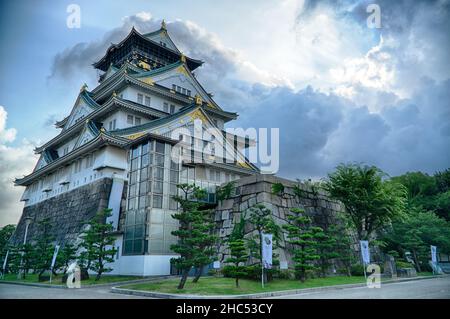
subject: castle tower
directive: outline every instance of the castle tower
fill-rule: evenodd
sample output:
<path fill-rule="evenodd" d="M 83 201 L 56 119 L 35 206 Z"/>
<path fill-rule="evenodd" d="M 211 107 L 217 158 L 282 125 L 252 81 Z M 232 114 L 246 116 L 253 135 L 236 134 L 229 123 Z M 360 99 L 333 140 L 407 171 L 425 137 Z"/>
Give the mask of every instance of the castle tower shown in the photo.
<path fill-rule="evenodd" d="M 215 202 L 215 186 L 257 173 L 258 169 L 241 154 L 252 142 L 248 139 L 225 133 L 224 124 L 237 118 L 237 114 L 223 110 L 204 89 L 192 73 L 204 62 L 183 55 L 170 37 L 164 21 L 158 31 L 142 34 L 133 28 L 119 44 L 112 44 L 101 59 L 92 65 L 101 73 L 97 87 L 91 90 L 83 84 L 69 115 L 54 125 L 62 131 L 56 136 L 34 150 L 40 157 L 32 173 L 16 180 L 15 185 L 26 187 L 21 200 L 26 203 L 12 242 L 17 244 L 23 241 L 26 220 L 32 220 L 27 234 L 30 241 L 36 233 L 38 220 L 49 217 L 54 226 L 55 244 L 63 245 L 68 242 L 77 242 L 85 224 L 99 210 L 107 207 L 113 210 L 108 222 L 112 222 L 117 234 L 116 246 L 120 250 L 112 267 L 116 274 L 157 275 L 170 274 L 170 258 L 175 257 L 169 247 L 177 240 L 170 233 L 178 226 L 171 216 L 178 208 L 171 198 L 177 191 L 176 184 L 182 182 L 194 183 L 207 189 L 209 194 L 208 201 Z M 181 142 L 191 147 L 187 157 L 180 154 L 184 162 L 173 162 L 174 147 Z M 195 138 L 196 125 L 200 125 L 200 131 L 209 130 L 214 132 L 214 142 L 202 134 Z M 173 135 L 177 131 L 193 133 Z"/>

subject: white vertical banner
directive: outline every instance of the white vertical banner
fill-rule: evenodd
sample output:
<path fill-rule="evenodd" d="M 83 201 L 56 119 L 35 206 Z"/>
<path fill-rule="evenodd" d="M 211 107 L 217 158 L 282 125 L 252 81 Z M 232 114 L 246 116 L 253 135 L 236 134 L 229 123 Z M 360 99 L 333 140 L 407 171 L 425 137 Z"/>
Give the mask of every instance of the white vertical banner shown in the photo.
<path fill-rule="evenodd" d="M 436 264 L 437 262 L 437 247 L 432 245 L 430 246 L 431 248 L 431 257 L 432 263 Z"/>
<path fill-rule="evenodd" d="M 7 252 L 4 260 L 2 270 L 3 268 L 3 273 L 5 272 L 7 264 L 7 262 L 9 254 L 9 249 Z"/>
<path fill-rule="evenodd" d="M 263 232 L 262 237 L 262 259 L 263 267 L 266 269 L 271 269 L 272 267 L 272 239 L 273 235 L 271 234 L 264 234 Z"/>
<path fill-rule="evenodd" d="M 53 270 L 56 260 L 59 250 L 60 246 L 58 245 L 56 245 L 55 248 L 51 264 L 51 269 Z"/>
<path fill-rule="evenodd" d="M 360 242 L 361 252 L 362 259 L 364 264 L 370 264 L 370 258 L 369 243 L 370 242 L 361 240 Z"/>

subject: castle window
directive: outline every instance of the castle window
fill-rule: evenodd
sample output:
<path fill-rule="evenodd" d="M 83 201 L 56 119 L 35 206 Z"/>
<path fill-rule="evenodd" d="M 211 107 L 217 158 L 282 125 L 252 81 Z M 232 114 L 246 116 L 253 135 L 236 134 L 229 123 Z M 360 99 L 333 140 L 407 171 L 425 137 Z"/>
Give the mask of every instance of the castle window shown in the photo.
<path fill-rule="evenodd" d="M 131 115 L 127 115 L 127 124 L 131 124 L 132 126 L 133 122 L 134 117 Z"/>
<path fill-rule="evenodd" d="M 164 112 L 168 113 L 169 111 L 169 106 L 167 102 L 164 102 L 163 107 Z"/>
<path fill-rule="evenodd" d="M 176 113 L 175 112 L 175 105 L 171 104 L 170 107 L 170 114 Z"/>
<path fill-rule="evenodd" d="M 145 96 L 145 104 L 146 106 L 150 106 L 151 99 L 150 96 Z"/>
<path fill-rule="evenodd" d="M 134 125 L 135 124 L 136 125 L 140 125 L 141 123 L 141 118 L 137 117 L 135 117 Z"/>
<path fill-rule="evenodd" d="M 139 93 L 137 95 L 137 101 L 139 104 L 143 104 L 143 94 Z"/>

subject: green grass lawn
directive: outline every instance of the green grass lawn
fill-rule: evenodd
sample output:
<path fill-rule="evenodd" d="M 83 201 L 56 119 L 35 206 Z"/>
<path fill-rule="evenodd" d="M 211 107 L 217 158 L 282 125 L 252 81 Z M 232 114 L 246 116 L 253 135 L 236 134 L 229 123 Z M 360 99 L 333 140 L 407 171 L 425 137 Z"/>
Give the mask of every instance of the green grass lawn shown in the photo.
<path fill-rule="evenodd" d="M 431 272 L 418 272 L 417 275 L 420 276 L 431 276 L 434 274 Z"/>
<path fill-rule="evenodd" d="M 81 285 L 87 285 L 104 284 L 141 279 L 144 277 L 134 276 L 126 276 L 108 275 L 104 275 L 97 281 L 95 281 L 95 275 L 90 275 L 89 279 L 81 281 Z M 17 274 L 6 274 L 2 281 L 9 281 L 29 283 L 35 283 L 50 284 L 50 281 L 40 282 L 38 280 L 38 274 L 27 274 L 25 279 L 17 279 Z M 52 276 L 52 285 L 64 285 L 66 284 L 61 282 L 62 275 Z"/>
<path fill-rule="evenodd" d="M 331 277 L 310 279 L 303 283 L 298 280 L 289 280 L 285 279 L 275 280 L 266 284 L 264 289 L 261 287 L 261 283 L 258 281 L 243 279 L 239 280 L 240 285 L 239 289 L 235 287 L 235 280 L 231 278 L 203 277 L 196 283 L 192 283 L 192 278 L 189 278 L 184 289 L 180 291 L 176 289 L 179 279 L 166 279 L 157 282 L 134 284 L 119 287 L 121 288 L 168 293 L 196 294 L 201 295 L 230 295 L 256 293 L 296 289 L 309 288 L 344 284 L 365 283 L 364 277 L 355 276 L 351 277 L 341 276 Z"/>

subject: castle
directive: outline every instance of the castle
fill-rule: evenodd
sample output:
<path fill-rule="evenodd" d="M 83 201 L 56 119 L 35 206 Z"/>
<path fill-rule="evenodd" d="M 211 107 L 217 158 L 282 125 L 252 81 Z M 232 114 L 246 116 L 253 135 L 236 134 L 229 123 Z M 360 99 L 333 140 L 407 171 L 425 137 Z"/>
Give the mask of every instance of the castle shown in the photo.
<path fill-rule="evenodd" d="M 91 90 L 83 84 L 69 115 L 55 124 L 61 130 L 58 135 L 34 150 L 40 157 L 32 173 L 16 180 L 15 185 L 26 187 L 21 199 L 26 204 L 12 241 L 19 244 L 37 232 L 36 222 L 47 216 L 56 226 L 54 232 L 57 243 L 76 242 L 83 230 L 84 223 L 105 207 L 112 209 L 112 215 L 108 220 L 114 226 L 118 251 L 113 273 L 148 275 L 168 274 L 170 270 L 170 259 L 175 256 L 169 248 L 177 239 L 170 233 L 178 227 L 171 215 L 177 210 L 177 204 L 171 197 L 177 193 L 177 183 L 194 183 L 208 191 L 208 202 L 215 202 L 215 189 L 218 185 L 257 173 L 258 169 L 241 153 L 254 141 L 225 131 L 224 124 L 237 118 L 237 114 L 223 110 L 205 90 L 196 78 L 194 72 L 203 62 L 186 56 L 178 49 L 170 37 L 163 20 L 160 29 L 150 33 L 141 34 L 135 28 L 119 43 L 110 45 L 103 57 L 93 65 L 100 73 L 98 86 Z M 175 145 L 185 144 L 185 155 Z M 213 132 L 211 134 L 196 134 L 197 130 Z"/>

